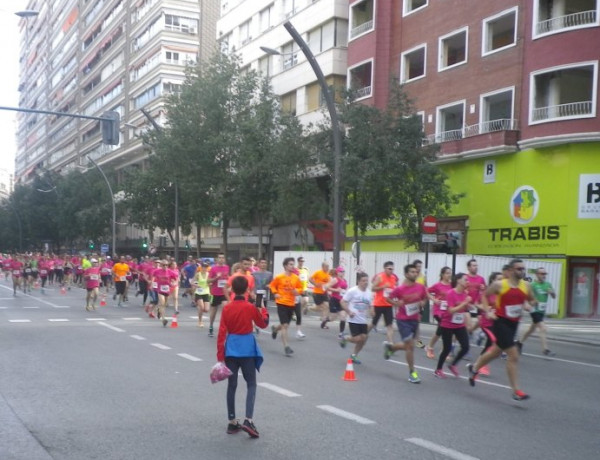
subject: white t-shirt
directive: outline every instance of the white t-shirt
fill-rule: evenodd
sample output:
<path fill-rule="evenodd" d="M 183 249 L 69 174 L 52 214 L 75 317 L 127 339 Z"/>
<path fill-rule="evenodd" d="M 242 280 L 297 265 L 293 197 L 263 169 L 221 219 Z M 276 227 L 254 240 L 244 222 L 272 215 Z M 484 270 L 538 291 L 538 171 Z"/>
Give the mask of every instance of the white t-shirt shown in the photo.
<path fill-rule="evenodd" d="M 348 302 L 348 308 L 350 312 L 354 313 L 354 316 L 348 318 L 348 322 L 358 324 L 367 324 L 367 317 L 372 301 L 372 291 L 368 290 L 368 289 L 364 291 L 360 290 L 358 286 L 354 286 L 345 293 L 343 297 L 344 301 Z"/>

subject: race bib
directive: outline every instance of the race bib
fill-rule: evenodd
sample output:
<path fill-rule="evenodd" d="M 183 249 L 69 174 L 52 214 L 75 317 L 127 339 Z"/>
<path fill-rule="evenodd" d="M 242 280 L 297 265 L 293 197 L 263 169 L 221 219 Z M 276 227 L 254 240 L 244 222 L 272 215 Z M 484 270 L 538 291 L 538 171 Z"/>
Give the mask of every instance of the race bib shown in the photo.
<path fill-rule="evenodd" d="M 165 293 L 166 293 L 170 292 L 170 288 L 169 285 L 161 285 L 160 288 L 160 292 Z"/>
<path fill-rule="evenodd" d="M 408 316 L 412 316 L 418 314 L 419 310 L 419 304 L 418 302 L 416 303 L 407 304 L 403 307 L 405 307 L 406 315 Z"/>
<path fill-rule="evenodd" d="M 517 304 L 519 305 L 507 305 L 505 308 L 506 316 L 509 318 L 517 318 L 521 317 L 522 313 L 523 305 L 521 304 Z"/>
<path fill-rule="evenodd" d="M 153 289 L 157 289 L 158 287 L 158 286 L 157 282 L 152 282 L 152 287 Z"/>
<path fill-rule="evenodd" d="M 95 281 L 97 281 L 99 278 L 97 274 L 91 274 L 89 279 Z"/>
<path fill-rule="evenodd" d="M 390 288 L 384 288 L 383 290 L 383 294 L 385 298 L 388 298 L 392 291 L 392 289 Z"/>
<path fill-rule="evenodd" d="M 217 282 L 217 287 L 220 288 L 225 288 L 227 284 L 227 280 L 223 279 L 219 279 Z"/>
<path fill-rule="evenodd" d="M 195 292 L 195 294 L 199 295 L 203 295 L 206 294 L 206 293 L 204 288 L 198 287 Z"/>
<path fill-rule="evenodd" d="M 40 274 L 44 275 L 47 274 L 47 270 L 40 270 Z"/>
<path fill-rule="evenodd" d="M 464 324 L 464 314 L 462 313 L 456 313 L 454 314 L 453 315 L 451 321 L 454 324 Z"/>
<path fill-rule="evenodd" d="M 475 315 L 478 311 L 478 309 L 475 305 L 471 304 L 468 311 L 471 313 L 475 313 Z"/>
<path fill-rule="evenodd" d="M 306 273 L 304 272 L 302 272 L 299 277 L 301 281 L 303 281 L 304 282 L 308 280 L 308 277 Z"/>
<path fill-rule="evenodd" d="M 13 274 L 16 275 L 20 275 L 21 272 L 18 270 L 13 270 Z"/>
<path fill-rule="evenodd" d="M 126 281 L 126 276 L 120 276 L 119 279 L 119 281 L 124 282 L 122 281 Z"/>
<path fill-rule="evenodd" d="M 26 268 L 28 269 L 25 269 L 26 274 L 27 273 L 31 273 L 32 270 L 30 268 Z"/>
<path fill-rule="evenodd" d="M 537 308 L 537 309 L 541 311 L 545 311 L 546 309 L 546 303 L 539 302 Z"/>
<path fill-rule="evenodd" d="M 257 295 L 264 295 L 266 294 L 266 290 L 262 289 L 259 289 L 256 291 Z"/>
<path fill-rule="evenodd" d="M 445 311 L 447 310 L 448 306 L 447 302 L 445 301 L 441 301 L 440 306 L 440 310 Z"/>

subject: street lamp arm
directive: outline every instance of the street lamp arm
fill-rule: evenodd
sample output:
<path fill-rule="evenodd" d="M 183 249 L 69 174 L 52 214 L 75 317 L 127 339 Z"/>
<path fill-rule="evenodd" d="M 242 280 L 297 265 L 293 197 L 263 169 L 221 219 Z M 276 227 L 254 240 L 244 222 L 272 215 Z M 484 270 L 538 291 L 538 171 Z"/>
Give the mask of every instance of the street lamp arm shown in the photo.
<path fill-rule="evenodd" d="M 88 160 L 96 167 L 101 174 L 105 181 L 107 185 L 110 194 L 112 206 L 112 254 L 114 259 L 116 256 L 116 208 L 114 196 L 112 188 L 110 183 L 104 172 L 100 167 L 91 157 L 92 156 L 87 155 Z"/>

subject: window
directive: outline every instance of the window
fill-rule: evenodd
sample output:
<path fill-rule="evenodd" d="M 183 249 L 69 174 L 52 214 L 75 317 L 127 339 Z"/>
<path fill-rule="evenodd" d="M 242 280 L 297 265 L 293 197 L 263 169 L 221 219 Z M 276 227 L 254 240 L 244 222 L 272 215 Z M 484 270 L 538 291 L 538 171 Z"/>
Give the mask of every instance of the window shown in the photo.
<path fill-rule="evenodd" d="M 370 60 L 363 63 L 358 64 L 353 67 L 348 69 L 348 85 L 350 90 L 355 93 L 355 96 L 360 99 L 372 96 L 373 63 L 374 61 Z"/>
<path fill-rule="evenodd" d="M 428 0 L 404 0 L 403 5 L 403 16 L 405 16 L 426 7 L 428 4 Z"/>
<path fill-rule="evenodd" d="M 227 54 L 232 51 L 233 51 L 232 47 L 230 46 L 231 40 L 231 33 L 227 33 L 229 34 L 224 35 L 218 40 L 219 44 L 220 50 L 222 53 Z"/>
<path fill-rule="evenodd" d="M 292 17 L 296 12 L 296 4 L 299 0 L 283 0 L 283 12 L 284 16 L 286 19 Z"/>
<path fill-rule="evenodd" d="M 177 16 L 175 15 L 165 14 L 165 29 L 170 31 L 179 32 L 185 33 L 193 35 L 197 34 L 198 30 L 198 20 L 190 18 Z"/>
<path fill-rule="evenodd" d="M 306 96 L 307 112 L 318 110 L 321 107 L 326 106 L 326 101 L 321 86 L 318 82 L 314 82 L 306 87 Z M 345 81 L 344 77 L 334 76 L 326 78 L 326 80 L 329 90 L 333 92 L 334 102 L 341 102 L 342 95 L 340 90 L 345 87 Z"/>
<path fill-rule="evenodd" d="M 563 32 L 567 30 L 592 27 L 600 25 L 599 19 L 600 15 L 599 0 L 534 0 L 533 9 L 533 38 L 544 35 Z"/>
<path fill-rule="evenodd" d="M 250 42 L 251 38 L 252 38 L 250 34 L 251 20 L 248 20 L 239 26 L 239 40 L 241 45 L 244 45 Z"/>
<path fill-rule="evenodd" d="M 439 61 L 438 70 L 441 71 L 463 64 L 467 62 L 468 48 L 468 27 L 453 32 L 439 38 Z"/>
<path fill-rule="evenodd" d="M 347 22 L 339 19 L 335 19 L 309 32 L 307 41 L 310 49 L 315 55 L 337 46 L 347 46 Z"/>
<path fill-rule="evenodd" d="M 513 130 L 517 128 L 514 118 L 514 87 L 510 88 L 506 88 L 482 95 L 480 102 L 480 123 L 477 132 L 469 133 L 472 135 L 505 130 Z"/>
<path fill-rule="evenodd" d="M 168 82 L 163 82 L 163 89 L 164 93 L 176 94 L 180 94 L 182 91 L 182 84 L 178 83 Z"/>
<path fill-rule="evenodd" d="M 282 51 L 281 53 L 283 60 L 283 70 L 289 69 L 294 66 L 298 63 L 298 45 L 292 41 L 282 47 Z"/>
<path fill-rule="evenodd" d="M 361 35 L 374 30 L 374 0 L 363 0 L 365 1 L 354 3 L 350 9 L 350 22 L 351 26 L 350 35 L 350 39 L 353 39 Z"/>
<path fill-rule="evenodd" d="M 285 94 L 280 97 L 281 108 L 281 112 L 294 116 L 296 115 L 296 90 L 292 91 L 292 92 Z"/>
<path fill-rule="evenodd" d="M 262 58 L 261 57 L 258 64 L 259 68 L 259 73 L 261 73 L 263 77 L 267 77 L 271 76 L 271 56 L 266 56 Z"/>
<path fill-rule="evenodd" d="M 271 28 L 272 27 L 272 23 L 271 21 L 273 9 L 273 3 L 266 8 L 260 11 L 259 15 L 259 19 L 260 31 L 263 32 Z"/>
<path fill-rule="evenodd" d="M 490 54 L 516 45 L 517 19 L 517 7 L 498 14 L 490 18 L 484 19 L 482 28 L 483 32 L 482 55 Z"/>
<path fill-rule="evenodd" d="M 134 108 L 138 108 L 142 107 L 149 102 L 154 99 L 161 95 L 161 83 L 156 84 L 139 95 L 134 99 Z"/>
<path fill-rule="evenodd" d="M 404 52 L 401 56 L 401 68 L 400 72 L 401 78 L 401 83 L 406 82 L 424 77 L 426 74 L 426 45 L 418 45 L 420 46 Z"/>
<path fill-rule="evenodd" d="M 465 116 L 465 101 L 461 101 L 441 106 L 437 108 L 436 127 L 435 142 L 438 143 L 462 139 Z"/>
<path fill-rule="evenodd" d="M 530 111 L 529 120 L 530 124 L 563 119 L 591 118 L 596 116 L 598 77 L 598 61 L 574 64 L 542 70 L 532 73 L 530 79 Z"/>
<path fill-rule="evenodd" d="M 166 61 L 165 62 L 169 64 L 178 64 L 179 62 L 179 53 L 177 52 L 166 51 L 165 54 Z"/>

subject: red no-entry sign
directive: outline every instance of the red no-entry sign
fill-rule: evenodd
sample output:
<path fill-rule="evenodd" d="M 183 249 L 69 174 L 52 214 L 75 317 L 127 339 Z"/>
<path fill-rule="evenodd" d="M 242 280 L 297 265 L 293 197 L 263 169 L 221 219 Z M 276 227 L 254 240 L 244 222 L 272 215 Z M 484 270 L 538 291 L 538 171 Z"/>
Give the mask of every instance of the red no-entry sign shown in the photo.
<path fill-rule="evenodd" d="M 433 216 L 426 216 L 423 220 L 422 225 L 422 229 L 423 233 L 428 234 L 433 234 L 437 233 L 437 219 Z"/>

